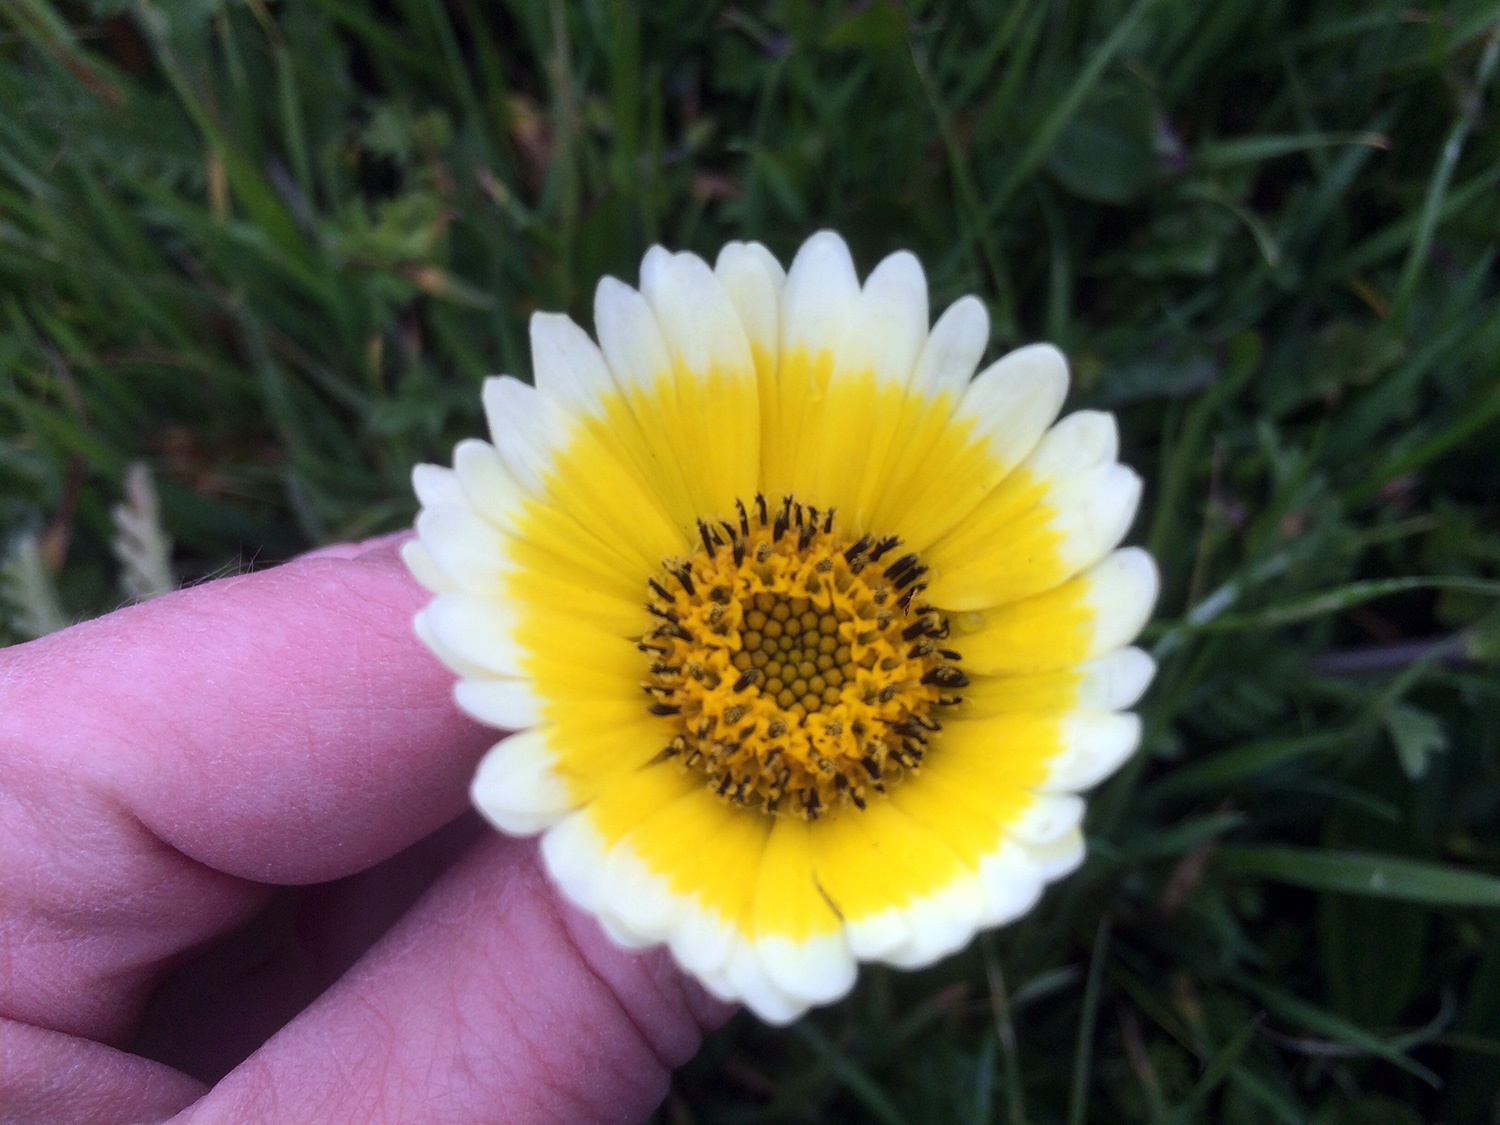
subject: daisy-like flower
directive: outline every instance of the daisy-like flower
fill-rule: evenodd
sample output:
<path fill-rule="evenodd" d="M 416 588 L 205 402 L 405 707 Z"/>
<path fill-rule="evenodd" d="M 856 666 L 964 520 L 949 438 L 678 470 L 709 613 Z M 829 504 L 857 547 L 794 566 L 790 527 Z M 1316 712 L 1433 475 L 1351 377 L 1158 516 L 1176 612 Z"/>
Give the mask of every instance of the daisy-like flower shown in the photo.
<path fill-rule="evenodd" d="M 788 271 L 760 244 L 729 243 L 711 268 L 699 257 L 653 248 L 643 259 L 639 291 L 606 277 L 595 296 L 596 342 L 564 315 L 537 314 L 530 323 L 534 387 L 507 376 L 488 380 L 482 394 L 493 442 L 460 442 L 451 469 L 420 465 L 413 476 L 422 507 L 405 561 L 436 597 L 417 617 L 417 633 L 459 677 L 455 699 L 471 716 L 510 732 L 482 760 L 471 793 L 486 818 L 509 834 L 539 834 L 546 867 L 563 892 L 629 947 L 666 942 L 677 961 L 716 994 L 782 1024 L 850 989 L 859 959 L 923 966 L 1029 910 L 1045 886 L 1082 862 L 1082 792 L 1113 771 L 1138 745 L 1137 701 L 1155 670 L 1147 655 L 1129 646 L 1152 609 L 1158 577 L 1143 550 L 1114 550 L 1134 518 L 1141 481 L 1118 462 L 1113 416 L 1084 410 L 1055 423 L 1067 389 L 1066 360 L 1049 344 L 1021 348 L 974 374 L 988 341 L 988 316 L 973 296 L 956 301 L 930 328 L 925 274 L 909 252 L 886 257 L 860 286 L 846 243 L 825 231 L 804 243 Z"/>

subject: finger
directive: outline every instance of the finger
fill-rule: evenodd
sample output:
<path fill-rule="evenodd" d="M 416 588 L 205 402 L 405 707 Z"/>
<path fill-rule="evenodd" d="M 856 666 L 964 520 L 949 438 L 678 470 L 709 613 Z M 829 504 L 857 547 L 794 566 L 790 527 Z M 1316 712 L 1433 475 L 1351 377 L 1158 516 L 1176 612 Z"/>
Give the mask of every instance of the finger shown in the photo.
<path fill-rule="evenodd" d="M 209 946 L 170 974 L 154 989 L 130 1049 L 211 1085 L 223 1077 L 314 1000 L 357 961 L 487 827 L 472 811 L 381 864 L 331 883 L 278 890 L 270 904 L 249 923 Z"/>
<path fill-rule="evenodd" d="M 306 552 L 297 557 L 302 560 L 325 558 L 352 559 L 382 551 L 393 550 L 414 536 L 410 529 L 351 543 L 336 543 Z"/>
<path fill-rule="evenodd" d="M 200 1083 L 157 1063 L 94 1042 L 0 1017 L 0 1119 L 9 1122 L 46 1122 L 50 1125 L 75 1125 L 111 1121 L 162 1121 L 199 1098 L 205 1090 Z"/>
<path fill-rule="evenodd" d="M 534 843 L 488 834 L 340 981 L 184 1116 L 184 1122 L 263 1119 L 374 1123 L 412 1119 L 415 1106 L 423 1119 L 483 1123 L 640 1121 L 663 1099 L 670 1071 L 696 1051 L 702 1028 L 722 1021 L 729 1011 L 682 977 L 661 948 L 637 955 L 615 948 L 591 919 L 560 903 L 539 869 Z"/>
<path fill-rule="evenodd" d="M 481 751 L 494 738 L 458 713 L 450 700 L 452 676 L 414 639 L 410 619 L 426 598 L 386 541 L 353 558 L 307 557 L 270 570 L 184 590 L 0 653 L 0 746 L 17 747 L 50 773 L 84 778 L 112 795 L 162 841 L 219 871 L 265 882 L 325 881 L 364 868 L 434 830 L 464 809 L 466 784 Z"/>

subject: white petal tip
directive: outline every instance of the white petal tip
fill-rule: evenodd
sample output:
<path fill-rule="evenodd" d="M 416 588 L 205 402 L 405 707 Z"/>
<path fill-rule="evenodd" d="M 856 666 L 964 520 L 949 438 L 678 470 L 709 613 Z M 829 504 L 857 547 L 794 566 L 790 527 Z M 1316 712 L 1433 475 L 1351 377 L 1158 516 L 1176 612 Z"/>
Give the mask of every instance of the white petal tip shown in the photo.
<path fill-rule="evenodd" d="M 966 945 L 976 932 L 985 913 L 985 892 L 980 880 L 971 874 L 962 876 L 938 891 L 912 904 L 908 909 L 911 920 L 911 938 L 907 943 L 884 959 L 899 968 L 916 969 L 932 964 Z"/>
<path fill-rule="evenodd" d="M 773 983 L 787 995 L 802 999 L 809 1005 L 825 1004 L 842 997 L 852 988 L 856 977 L 856 965 L 842 932 L 796 940 L 772 936 L 761 936 L 756 939 L 756 952 Z"/>
<path fill-rule="evenodd" d="M 1070 793 L 1089 789 L 1114 772 L 1137 748 L 1141 733 L 1141 722 L 1135 714 L 1107 712 L 1074 712 L 1064 719 L 1062 736 L 1063 748 L 1048 764 L 1048 775 L 1042 787 L 1045 792 Z"/>
<path fill-rule="evenodd" d="M 500 729 L 517 731 L 538 725 L 541 720 L 539 701 L 526 681 L 514 679 L 465 679 L 457 682 L 454 687 L 455 703 L 474 719 Z"/>
<path fill-rule="evenodd" d="M 1055 842 L 1077 827 L 1085 814 L 1084 800 L 1072 794 L 1038 794 L 1029 806 L 1006 827 L 1007 836 L 1018 843 L 1033 848 L 1044 846 Z"/>
<path fill-rule="evenodd" d="M 542 836 L 540 849 L 546 870 L 567 898 L 582 909 L 597 914 L 600 906 L 600 881 L 604 865 L 605 848 L 585 809 L 566 816 L 548 829 Z"/>
<path fill-rule="evenodd" d="M 1085 680 L 1080 702 L 1089 707 L 1110 711 L 1119 711 L 1132 707 L 1141 699 L 1154 677 L 1157 663 L 1147 653 L 1137 647 L 1125 647 L 1116 650 L 1095 661 L 1085 668 Z"/>
<path fill-rule="evenodd" d="M 1153 559 L 1144 549 L 1134 547 L 1116 550 L 1091 570 L 1088 598 L 1094 609 L 1095 622 L 1092 652 L 1099 655 L 1128 644 L 1140 633 L 1154 609 L 1159 592 L 1159 575 Z"/>
<path fill-rule="evenodd" d="M 554 760 L 541 731 L 526 731 L 511 736 L 496 744 L 483 758 L 470 787 L 470 796 L 476 808 L 497 828 L 511 835 L 532 835 L 557 823 L 572 807 L 566 784 L 554 771 Z"/>

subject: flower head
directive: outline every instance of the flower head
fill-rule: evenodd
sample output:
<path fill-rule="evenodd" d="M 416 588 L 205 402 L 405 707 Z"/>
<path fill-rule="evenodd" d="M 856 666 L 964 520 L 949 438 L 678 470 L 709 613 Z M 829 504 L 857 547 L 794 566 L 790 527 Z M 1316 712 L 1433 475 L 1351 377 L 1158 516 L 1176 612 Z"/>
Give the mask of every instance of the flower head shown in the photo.
<path fill-rule="evenodd" d="M 1154 672 L 1149 657 L 1128 645 L 1148 618 L 1158 583 L 1149 555 L 1115 548 L 1134 517 L 1141 482 L 1118 462 L 1114 418 L 1083 410 L 1054 424 L 1068 385 L 1065 359 L 1048 344 L 1021 348 L 974 375 L 989 338 L 986 311 L 972 296 L 956 301 L 929 330 L 926 282 L 917 259 L 903 251 L 884 259 L 860 286 L 845 242 L 826 231 L 804 243 L 788 272 L 760 244 L 730 243 L 715 263 L 654 248 L 643 259 L 639 291 L 607 277 L 595 294 L 596 343 L 567 317 L 538 313 L 531 322 L 534 387 L 504 376 L 486 382 L 483 398 L 494 443 L 462 441 L 451 470 L 420 465 L 413 476 L 423 508 L 405 559 L 435 597 L 416 619 L 419 636 L 458 674 L 457 703 L 480 720 L 510 731 L 484 758 L 473 784 L 474 803 L 502 831 L 542 835 L 542 856 L 558 885 L 625 945 L 662 943 L 711 990 L 780 1023 L 848 991 L 859 959 L 922 966 L 1031 908 L 1044 886 L 1082 861 L 1081 797 L 1135 750 L 1140 724 L 1129 712 Z"/>

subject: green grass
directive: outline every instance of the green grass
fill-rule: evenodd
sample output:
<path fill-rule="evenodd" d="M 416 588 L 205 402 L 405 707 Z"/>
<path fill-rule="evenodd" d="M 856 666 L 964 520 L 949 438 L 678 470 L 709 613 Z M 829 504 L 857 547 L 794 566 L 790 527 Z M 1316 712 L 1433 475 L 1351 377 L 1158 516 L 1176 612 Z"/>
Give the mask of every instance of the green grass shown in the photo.
<path fill-rule="evenodd" d="M 1145 750 L 1091 802 L 1089 863 L 1027 918 L 924 973 L 866 972 L 852 999 L 783 1032 L 738 1017 L 679 1075 L 662 1122 L 1315 1122 L 1319 1125 L 1500 1120 L 1500 320 L 1495 252 L 1500 226 L 1496 5 L 1390 0 L 702 4 L 448 0 L 0 1 L 0 525 L 39 534 L 41 567 L 8 587 L 16 604 L 48 585 L 68 618 L 102 612 L 122 600 L 109 513 L 132 461 L 152 466 L 180 575 L 188 581 L 409 521 L 409 467 L 479 430 L 478 383 L 494 370 L 527 373 L 525 319 L 538 307 L 586 314 L 599 275 L 629 277 L 653 240 L 710 254 L 727 238 L 758 237 L 784 257 L 817 226 L 843 230 L 864 269 L 898 246 L 924 259 L 938 307 L 970 290 L 990 305 L 996 351 L 1039 337 L 1059 343 L 1075 363 L 1074 404 L 1114 408 L 1148 495 L 1136 532 L 1162 564 L 1165 596 L 1146 640 L 1163 664 L 1145 706 Z M 14 604 L 0 639 L 18 640 L 59 607 Z"/>

